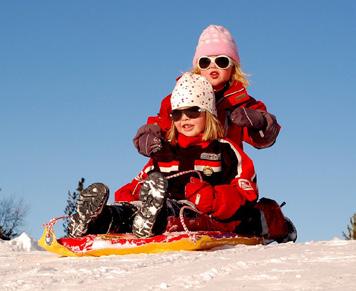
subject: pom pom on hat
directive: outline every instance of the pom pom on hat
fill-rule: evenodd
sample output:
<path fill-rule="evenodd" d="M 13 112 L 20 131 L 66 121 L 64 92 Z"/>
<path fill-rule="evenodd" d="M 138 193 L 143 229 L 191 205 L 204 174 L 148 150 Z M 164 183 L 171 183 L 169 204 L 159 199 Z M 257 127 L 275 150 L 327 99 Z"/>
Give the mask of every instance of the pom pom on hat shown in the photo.
<path fill-rule="evenodd" d="M 231 34 L 225 27 L 216 25 L 210 25 L 205 29 L 204 29 L 200 36 L 193 60 L 193 66 L 195 66 L 199 58 L 203 56 L 226 55 L 233 59 L 235 62 L 240 63 L 237 46 Z"/>
<path fill-rule="evenodd" d="M 215 117 L 217 114 L 215 102 L 215 96 L 214 91 L 212 86 L 206 78 L 200 75 L 188 72 L 183 74 L 181 78 L 177 82 L 175 87 L 172 92 L 171 99 L 172 110 L 179 109 L 184 109 L 182 108 L 197 106 L 212 113 Z"/>

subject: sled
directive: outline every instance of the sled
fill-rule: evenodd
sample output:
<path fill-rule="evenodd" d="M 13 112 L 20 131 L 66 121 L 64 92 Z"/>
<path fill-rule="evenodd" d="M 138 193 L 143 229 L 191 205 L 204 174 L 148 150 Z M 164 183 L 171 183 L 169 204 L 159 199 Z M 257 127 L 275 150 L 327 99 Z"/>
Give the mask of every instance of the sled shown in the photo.
<path fill-rule="evenodd" d="M 252 245 L 263 244 L 263 239 L 259 237 L 250 237 L 240 236 L 234 233 L 215 231 L 173 232 L 165 232 L 164 234 L 146 238 L 138 238 L 131 233 L 115 234 L 105 234 L 89 235 L 78 238 L 63 238 L 57 239 L 52 225 L 59 219 L 54 219 L 44 226 L 44 231 L 42 236 L 38 242 L 39 246 L 48 251 L 63 256 L 77 256 L 75 257 L 88 256 L 123 255 L 129 254 L 148 253 L 157 253 L 171 251 L 201 251 L 223 246 L 246 245 Z"/>

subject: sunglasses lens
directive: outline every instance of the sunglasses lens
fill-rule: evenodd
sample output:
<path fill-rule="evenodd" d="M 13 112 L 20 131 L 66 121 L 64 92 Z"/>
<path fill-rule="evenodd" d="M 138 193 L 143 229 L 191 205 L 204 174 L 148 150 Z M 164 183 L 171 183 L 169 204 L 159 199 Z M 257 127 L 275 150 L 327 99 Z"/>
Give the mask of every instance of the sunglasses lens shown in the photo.
<path fill-rule="evenodd" d="M 193 119 L 199 117 L 201 113 L 201 109 L 199 107 L 195 106 L 196 107 L 191 107 L 187 109 L 183 110 L 186 116 Z"/>
<path fill-rule="evenodd" d="M 186 109 L 180 110 L 173 110 L 171 113 L 171 117 L 173 121 L 179 121 L 182 117 L 183 113 L 189 118 L 193 119 L 198 118 L 201 114 L 202 110 L 197 106 L 195 106 Z"/>
<path fill-rule="evenodd" d="M 181 119 L 183 111 L 179 110 L 173 110 L 171 113 L 171 117 L 173 121 L 179 121 Z"/>
<path fill-rule="evenodd" d="M 200 69 L 207 69 L 210 65 L 211 61 L 210 59 L 206 57 L 203 57 L 199 59 L 198 65 Z"/>
<path fill-rule="evenodd" d="M 223 69 L 225 69 L 229 67 L 230 63 L 230 62 L 229 58 L 228 58 L 224 56 L 220 56 L 222 57 L 217 57 L 215 60 L 216 65 L 220 68 Z"/>

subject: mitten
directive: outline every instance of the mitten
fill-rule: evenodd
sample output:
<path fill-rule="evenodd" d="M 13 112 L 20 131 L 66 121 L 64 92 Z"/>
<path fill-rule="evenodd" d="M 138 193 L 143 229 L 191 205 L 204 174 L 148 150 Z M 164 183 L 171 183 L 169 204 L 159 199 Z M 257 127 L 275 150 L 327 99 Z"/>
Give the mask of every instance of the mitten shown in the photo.
<path fill-rule="evenodd" d="M 253 141 L 256 148 L 266 148 L 274 144 L 281 128 L 281 126 L 279 125 L 275 116 L 267 112 L 262 112 L 263 115 L 267 123 L 265 129 L 263 129 L 263 134 L 261 134 L 261 131 L 255 131 L 251 130 L 249 133 Z"/>
<path fill-rule="evenodd" d="M 235 124 L 241 127 L 253 128 L 254 129 L 258 130 L 265 129 L 267 125 L 267 122 L 262 112 L 256 110 L 243 107 L 240 107 L 233 110 L 230 116 L 231 121 Z"/>
<path fill-rule="evenodd" d="M 148 157 L 153 153 L 157 152 L 158 151 L 162 148 L 162 137 L 161 130 L 159 126 L 155 124 L 148 124 L 141 126 L 138 130 L 133 140 L 135 146 L 139 152 L 141 154 Z"/>
<path fill-rule="evenodd" d="M 186 184 L 185 189 L 185 195 L 188 200 L 196 205 L 197 209 L 205 214 L 207 214 L 211 213 L 213 209 L 214 197 L 214 188 L 209 183 L 202 181 L 199 179 L 192 177 L 190 180 L 190 182 Z"/>

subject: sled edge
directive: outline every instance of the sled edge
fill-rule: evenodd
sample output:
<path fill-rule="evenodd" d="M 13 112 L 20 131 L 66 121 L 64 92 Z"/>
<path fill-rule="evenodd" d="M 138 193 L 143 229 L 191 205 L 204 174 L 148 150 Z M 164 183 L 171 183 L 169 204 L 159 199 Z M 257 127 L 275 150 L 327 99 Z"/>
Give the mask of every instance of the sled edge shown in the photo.
<path fill-rule="evenodd" d="M 77 257 L 81 255 L 78 253 L 76 253 L 62 245 L 58 243 L 55 233 L 46 226 L 41 237 L 38 241 L 38 245 L 45 250 L 54 253 L 58 254 L 62 256 L 72 256 Z"/>

